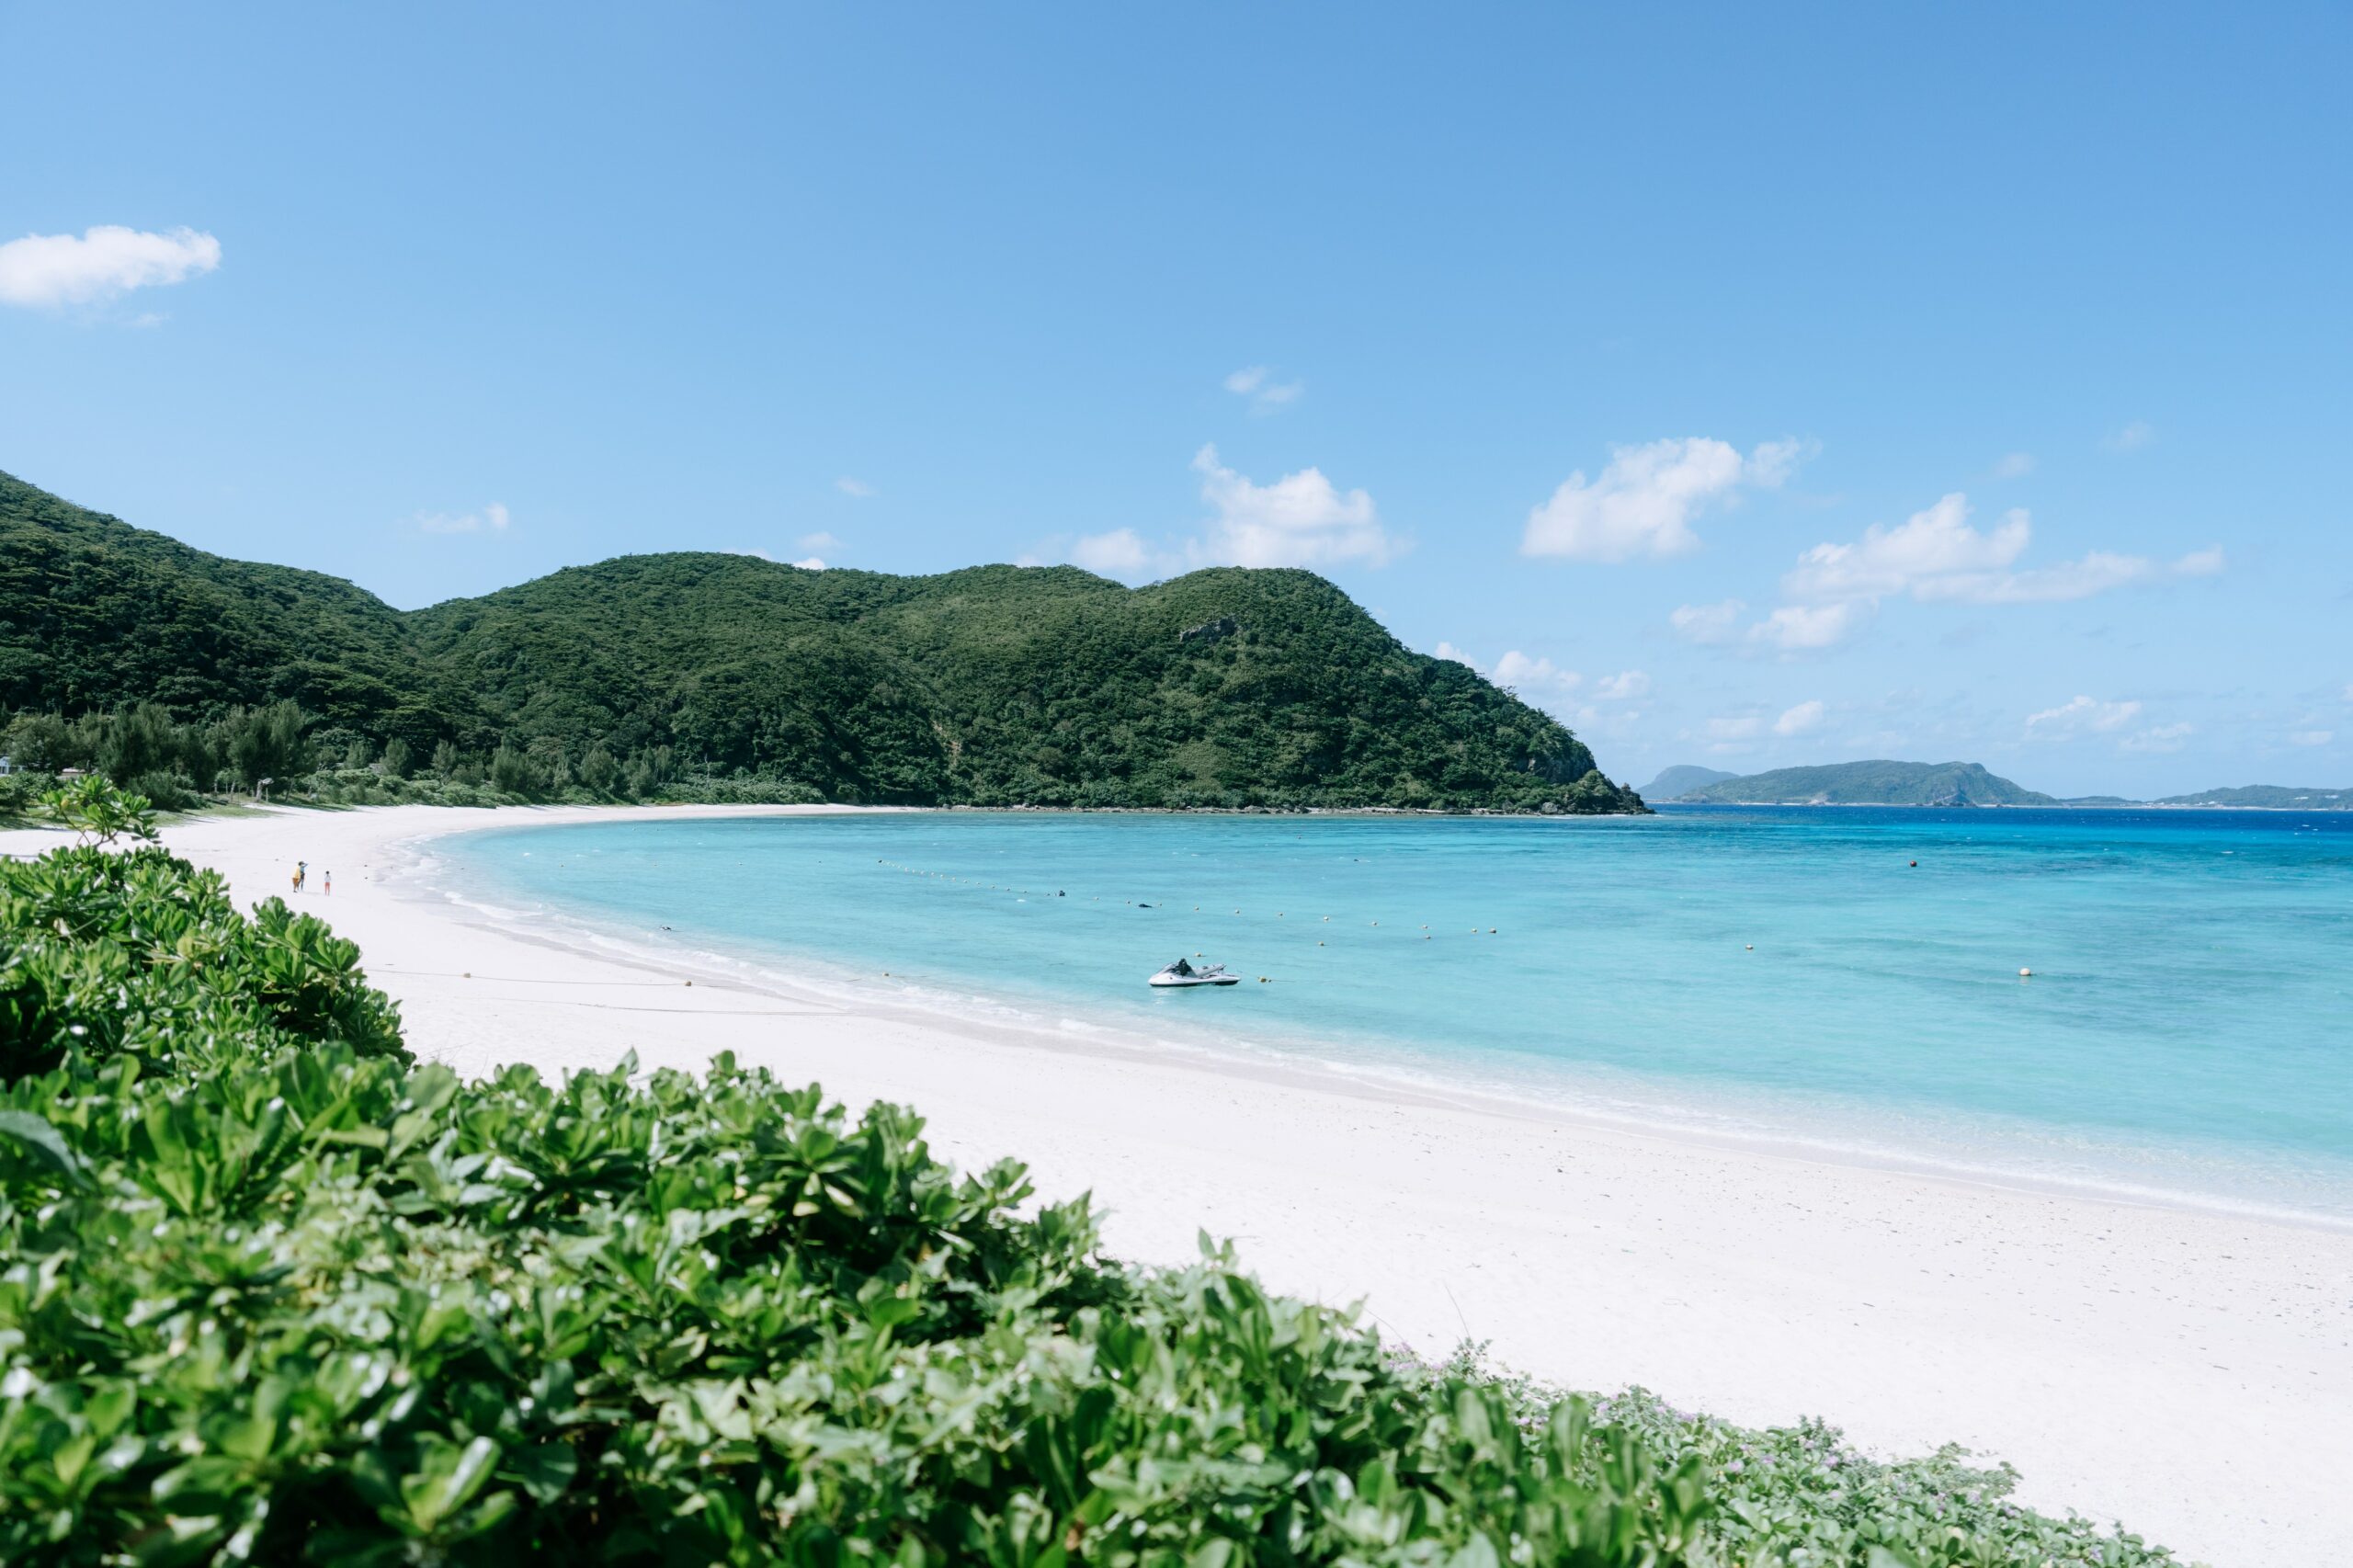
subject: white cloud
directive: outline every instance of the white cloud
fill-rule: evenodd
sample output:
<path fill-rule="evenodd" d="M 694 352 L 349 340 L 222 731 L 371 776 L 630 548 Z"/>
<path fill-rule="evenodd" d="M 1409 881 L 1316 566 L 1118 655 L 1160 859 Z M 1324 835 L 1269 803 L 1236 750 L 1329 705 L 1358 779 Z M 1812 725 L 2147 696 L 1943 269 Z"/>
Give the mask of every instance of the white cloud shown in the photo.
<path fill-rule="evenodd" d="M 1124 528 L 1108 532 L 1078 538 L 1070 549 L 1070 561 L 1086 570 L 1107 576 L 1124 577 L 1139 575 L 1150 569 L 1151 552 L 1140 536 L 1131 528 Z"/>
<path fill-rule="evenodd" d="M 2225 566 L 2220 546 L 2193 552 L 2167 564 L 2145 557 L 2095 551 L 2077 560 L 2044 567 L 2017 568 L 2032 538 L 2031 517 L 2023 509 L 2011 509 L 1987 532 L 1971 525 L 1966 494 L 1952 492 L 1894 528 L 1873 525 L 1851 543 L 1824 542 L 1804 552 L 1782 581 L 1783 595 L 1799 605 L 1783 608 L 1750 631 L 1751 640 L 1788 649 L 1828 646 L 1857 627 L 1882 598 L 1904 596 L 1921 601 L 1994 605 L 2075 601 L 2131 585 L 2214 574 Z"/>
<path fill-rule="evenodd" d="M 1651 688 L 1651 677 L 1642 670 L 1629 670 L 1598 679 L 1593 695 L 1602 700 L 1628 700 L 1646 695 Z"/>
<path fill-rule="evenodd" d="M 2152 426 L 2144 421 L 2135 420 L 2126 424 L 2108 437 L 2103 444 L 2111 451 L 2129 452 L 2147 447 L 2155 441 L 2156 433 Z"/>
<path fill-rule="evenodd" d="M 2353 683 L 2348 683 L 2341 694 L 2341 700 L 2348 704 L 2353 704 Z"/>
<path fill-rule="evenodd" d="M 1914 597 L 1922 600 L 1949 600 L 1985 605 L 2075 601 L 2120 587 L 2178 577 L 2213 575 L 2224 568 L 2220 546 L 2187 555 L 2169 564 L 2140 557 L 2093 551 L 2076 562 L 2008 574 L 1959 574 L 1922 580 L 1913 585 Z"/>
<path fill-rule="evenodd" d="M 2009 565 L 2026 549 L 2031 534 L 2028 513 L 2015 509 L 1988 535 L 1969 527 L 1966 495 L 1954 492 L 1892 529 L 1871 525 L 1859 541 L 1851 544 L 1822 543 L 1806 551 L 1783 580 L 1783 591 L 1791 597 L 1818 602 L 1873 599 L 1915 587 L 1923 582 L 1962 574 L 1977 575 Z"/>
<path fill-rule="evenodd" d="M 1262 486 L 1221 463 L 1214 445 L 1204 445 L 1191 464 L 1202 477 L 1201 497 L 1212 507 L 1209 537 L 1188 544 L 1188 553 L 1200 564 L 1226 563 L 1252 567 L 1284 566 L 1319 567 L 1351 562 L 1381 566 L 1404 548 L 1381 526 L 1371 496 L 1361 488 L 1342 493 L 1316 468 L 1309 467 Z"/>
<path fill-rule="evenodd" d="M 2165 753 L 2180 750 L 2193 731 L 2193 726 L 2186 722 L 2172 724 L 2147 728 L 2121 739 L 2119 744 L 2120 749 L 2133 752 Z"/>
<path fill-rule="evenodd" d="M 798 546 L 803 550 L 813 551 L 840 549 L 842 541 L 829 532 L 821 531 L 801 536 L 797 541 Z"/>
<path fill-rule="evenodd" d="M 1826 708 L 1823 701 L 1816 699 L 1803 702 L 1786 710 L 1773 724 L 1774 733 L 1782 736 L 1796 736 L 1810 733 L 1823 726 Z"/>
<path fill-rule="evenodd" d="M 1791 606 L 1778 608 L 1764 620 L 1750 627 L 1748 640 L 1786 652 L 1815 651 L 1830 647 L 1844 640 L 1860 622 L 1862 616 L 1855 603 L 1838 603 L 1821 606 Z"/>
<path fill-rule="evenodd" d="M 28 307 L 51 307 L 102 301 L 140 287 L 172 285 L 215 269 L 221 261 L 221 245 L 213 235 L 183 227 L 162 233 L 142 232 L 118 225 L 91 226 L 83 235 L 28 235 L 0 245 L 0 302 Z"/>
<path fill-rule="evenodd" d="M 2101 701 L 2086 695 L 2078 695 L 2063 705 L 2029 715 L 2026 722 L 2026 731 L 2033 738 L 2065 740 L 2087 733 L 2112 733 L 2124 727 L 2141 713 L 2143 704 L 2136 700 Z M 2188 733 L 2188 726 L 2169 726 L 2166 733 Z"/>
<path fill-rule="evenodd" d="M 876 494 L 874 488 L 867 483 L 849 475 L 843 475 L 835 480 L 835 486 L 840 493 L 856 499 L 869 498 Z"/>
<path fill-rule="evenodd" d="M 1225 378 L 1222 384 L 1228 392 L 1248 400 L 1253 415 L 1269 414 L 1296 401 L 1304 392 L 1303 381 L 1279 382 L 1272 380 L 1271 368 L 1265 366 L 1250 366 L 1235 371 Z"/>
<path fill-rule="evenodd" d="M 1581 687 L 1585 679 L 1580 673 L 1561 667 L 1548 657 L 1531 656 L 1519 650 L 1506 651 L 1490 669 L 1468 652 L 1442 640 L 1437 646 L 1434 656 L 1464 665 L 1497 684 L 1527 696 L 1564 695 Z"/>
<path fill-rule="evenodd" d="M 2037 461 L 2032 455 L 2022 451 L 2007 453 L 1997 460 L 1993 471 L 1994 476 L 1999 479 L 2015 479 L 2028 476 L 2035 471 Z"/>
<path fill-rule="evenodd" d="M 1673 611 L 1670 619 L 1674 631 L 1688 641 L 1703 645 L 1715 645 L 1733 642 L 1738 634 L 1736 622 L 1746 605 L 1737 598 L 1709 605 L 1685 605 Z"/>
<path fill-rule="evenodd" d="M 2334 731 L 2315 729 L 2290 733 L 2287 738 L 2291 744 L 2306 747 L 2327 746 L 2334 739 Z"/>
<path fill-rule="evenodd" d="M 436 534 L 473 533 L 483 531 L 500 532 L 507 528 L 510 520 L 507 507 L 494 501 L 477 512 L 455 515 L 418 513 L 413 521 L 422 531 Z"/>
<path fill-rule="evenodd" d="M 790 562 L 794 567 L 819 572 L 827 570 L 827 563 L 822 559 L 813 555 Z"/>
<path fill-rule="evenodd" d="M 1490 676 L 1495 684 L 1523 692 L 1569 692 L 1583 685 L 1583 677 L 1579 673 L 1559 667 L 1548 657 L 1532 657 L 1518 650 L 1510 650 L 1501 656 Z"/>
<path fill-rule="evenodd" d="M 1612 448 L 1610 460 L 1597 479 L 1588 482 L 1583 471 L 1574 472 L 1547 501 L 1530 510 L 1521 547 L 1524 554 L 1618 562 L 1637 555 L 1665 556 L 1688 552 L 1699 545 L 1689 523 L 1710 506 L 1731 501 L 1742 488 L 1772 488 L 1784 482 L 1804 454 L 1797 441 L 1768 442 L 1745 458 L 1728 443 L 1704 437 L 1684 437 Z"/>

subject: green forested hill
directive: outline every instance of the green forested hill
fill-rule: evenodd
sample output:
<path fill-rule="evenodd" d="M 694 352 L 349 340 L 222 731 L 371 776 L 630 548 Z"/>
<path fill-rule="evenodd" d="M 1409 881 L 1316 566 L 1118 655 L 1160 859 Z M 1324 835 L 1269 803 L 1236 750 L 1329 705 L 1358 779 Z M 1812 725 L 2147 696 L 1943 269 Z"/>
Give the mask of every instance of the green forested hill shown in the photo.
<path fill-rule="evenodd" d="M 1962 805 L 2057 805 L 2054 798 L 2027 790 L 1972 763 L 1931 764 L 1873 760 L 1824 766 L 1786 768 L 1719 781 L 1686 790 L 1677 799 L 1695 803 L 1865 804 L 1930 806 Z"/>
<path fill-rule="evenodd" d="M 0 710 L 42 709 L 74 714 L 153 700 L 188 716 L 210 716 L 232 705 L 257 706 L 290 697 L 327 723 L 388 733 L 449 724 L 456 714 L 435 698 L 398 612 L 349 583 L 315 573 L 227 560 L 79 507 L 0 472 Z"/>
<path fill-rule="evenodd" d="M 1588 750 L 1562 726 L 1457 664 L 1413 653 L 1330 584 L 1307 572 L 1215 569 L 1134 590 L 1073 568 L 981 567 L 924 578 L 804 569 L 725 553 L 635 556 L 563 572 L 483 597 L 403 614 L 339 579 L 209 556 L 0 476 L 0 705 L 70 715 L 159 702 L 184 723 L 290 699 L 315 719 L 306 732 L 314 762 L 384 756 L 495 780 L 510 792 L 708 793 L 884 801 L 1125 805 L 1383 805 L 1628 811 L 1640 801 L 1599 777 Z"/>

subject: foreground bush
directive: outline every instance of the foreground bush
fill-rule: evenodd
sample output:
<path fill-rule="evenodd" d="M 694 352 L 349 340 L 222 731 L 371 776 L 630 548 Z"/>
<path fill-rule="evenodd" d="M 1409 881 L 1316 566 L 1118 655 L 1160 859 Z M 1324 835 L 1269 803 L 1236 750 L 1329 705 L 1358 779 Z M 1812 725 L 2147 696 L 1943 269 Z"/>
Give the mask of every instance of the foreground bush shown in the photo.
<path fill-rule="evenodd" d="M 216 872 L 197 871 L 155 846 L 144 799 L 122 796 L 93 778 L 46 797 L 47 810 L 94 841 L 7 868 L 0 879 L 0 1081 L 55 1067 L 72 1054 L 85 1069 L 131 1050 L 152 1070 L 198 1071 L 227 1046 L 339 1040 L 359 1055 L 406 1059 L 394 1006 L 359 975 L 357 947 L 274 897 L 243 916 Z M 108 846 L 118 839 L 140 846 L 120 853 Z"/>
<path fill-rule="evenodd" d="M 1135 1271 L 1102 1258 L 1086 1201 L 1034 1209 L 1019 1166 L 961 1177 L 930 1158 L 912 1114 L 880 1106 L 859 1119 L 722 1057 L 706 1076 L 580 1074 L 555 1086 L 519 1067 L 473 1085 L 405 1059 L 390 1010 L 322 931 L 224 911 L 218 881 L 148 847 L 116 857 L 83 848 L 0 870 L 0 996 L 10 1044 L 0 1102 L 0 1562 L 51 1563 L 794 1562 L 1574 1564 L 2150 1562 L 2159 1555 L 2003 1506 L 2003 1482 L 1943 1460 L 1859 1474 L 1822 1431 L 1751 1435 L 1621 1400 L 1609 1415 L 1460 1366 L 1432 1370 L 1387 1354 L 1342 1312 L 1267 1295 L 1221 1251 L 1181 1271 Z"/>

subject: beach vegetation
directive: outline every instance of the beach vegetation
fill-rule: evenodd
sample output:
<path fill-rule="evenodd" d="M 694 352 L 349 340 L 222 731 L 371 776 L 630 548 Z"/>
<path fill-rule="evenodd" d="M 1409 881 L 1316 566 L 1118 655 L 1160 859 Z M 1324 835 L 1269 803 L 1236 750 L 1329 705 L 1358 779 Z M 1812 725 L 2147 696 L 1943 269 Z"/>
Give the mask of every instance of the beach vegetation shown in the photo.
<path fill-rule="evenodd" d="M 1271 1294 L 1210 1240 L 1186 1267 L 1136 1268 L 1103 1254 L 1089 1201 L 1040 1202 L 1018 1164 L 961 1175 L 933 1157 L 914 1112 L 880 1104 L 858 1115 L 722 1055 L 700 1075 L 619 1064 L 551 1082 L 522 1066 L 472 1083 L 408 1055 L 392 1003 L 368 984 L 350 946 L 273 900 L 243 916 L 220 882 L 145 840 L 146 808 L 94 781 L 57 806 L 87 842 L 0 869 L 0 1561 L 25 1564 L 504 1563 L 524 1559 L 617 1563 L 1306 1564 L 1751 1568 L 2139 1568 L 2171 1561 L 2157 1548 L 2011 1505 L 2006 1477 L 1948 1453 L 1906 1465 L 1864 1460 L 1821 1426 L 1759 1433 L 1671 1411 L 1645 1395 L 1563 1396 L 1462 1358 L 1430 1367 L 1385 1345 L 1350 1312 Z"/>

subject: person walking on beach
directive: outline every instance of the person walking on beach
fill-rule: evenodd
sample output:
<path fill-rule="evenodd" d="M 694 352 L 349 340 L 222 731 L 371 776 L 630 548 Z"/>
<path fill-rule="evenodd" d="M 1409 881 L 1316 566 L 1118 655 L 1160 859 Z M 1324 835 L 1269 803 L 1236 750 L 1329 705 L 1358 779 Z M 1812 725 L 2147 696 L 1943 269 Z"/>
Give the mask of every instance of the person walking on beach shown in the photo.
<path fill-rule="evenodd" d="M 307 872 L 307 861 L 298 861 L 292 879 L 294 892 L 298 893 L 303 892 Z"/>
<path fill-rule="evenodd" d="M 332 895 L 332 873 L 330 869 L 323 873 L 323 895 Z"/>

